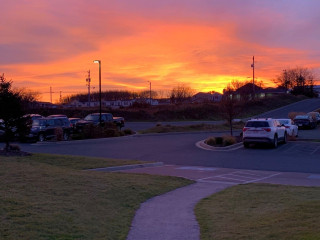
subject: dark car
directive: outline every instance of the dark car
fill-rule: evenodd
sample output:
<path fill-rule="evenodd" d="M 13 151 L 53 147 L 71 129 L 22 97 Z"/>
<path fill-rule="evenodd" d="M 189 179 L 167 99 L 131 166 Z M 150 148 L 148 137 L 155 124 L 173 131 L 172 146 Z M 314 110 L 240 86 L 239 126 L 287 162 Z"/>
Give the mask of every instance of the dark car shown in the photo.
<path fill-rule="evenodd" d="M 84 119 L 77 122 L 76 126 L 77 130 L 81 131 L 84 126 L 89 124 L 98 125 L 100 124 L 100 113 L 94 113 L 87 115 Z M 122 117 L 112 117 L 114 116 L 110 113 L 101 113 L 101 122 L 103 126 L 106 123 L 113 123 L 120 128 L 124 127 L 124 118 Z"/>
<path fill-rule="evenodd" d="M 299 129 L 303 128 L 307 128 L 312 129 L 316 128 L 317 124 L 316 120 L 311 116 L 309 115 L 297 115 L 294 119 L 294 124 L 298 126 Z"/>
<path fill-rule="evenodd" d="M 71 125 L 69 120 L 67 118 L 61 117 L 49 117 L 45 118 L 41 118 L 33 120 L 31 128 L 29 132 L 24 138 L 36 141 L 43 141 L 55 138 L 57 135 L 58 128 L 62 129 L 62 139 L 64 140 L 68 140 L 72 131 Z"/>
<path fill-rule="evenodd" d="M 39 114 L 27 114 L 22 117 L 24 118 L 28 118 L 32 120 L 39 119 L 39 118 L 43 118 L 43 116 Z"/>
<path fill-rule="evenodd" d="M 72 130 L 75 131 L 76 129 L 76 124 L 82 119 L 78 118 L 69 118 L 69 122 L 70 120 Z"/>

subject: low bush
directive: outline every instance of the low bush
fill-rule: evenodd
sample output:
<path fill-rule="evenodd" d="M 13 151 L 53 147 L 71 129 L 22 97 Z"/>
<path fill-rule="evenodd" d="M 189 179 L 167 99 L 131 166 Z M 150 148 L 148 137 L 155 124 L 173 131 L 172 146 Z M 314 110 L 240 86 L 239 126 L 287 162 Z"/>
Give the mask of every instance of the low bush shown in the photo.
<path fill-rule="evenodd" d="M 231 136 L 223 136 L 223 146 L 229 146 L 235 144 L 237 142 L 235 137 Z"/>
<path fill-rule="evenodd" d="M 206 144 L 212 146 L 229 146 L 234 144 L 237 143 L 237 139 L 235 137 L 231 136 L 224 136 L 220 137 L 210 137 L 207 139 L 205 141 Z"/>
<path fill-rule="evenodd" d="M 72 134 L 72 139 L 74 140 L 89 139 L 99 138 L 116 137 L 134 134 L 134 133 L 135 132 L 130 129 L 125 129 L 122 131 L 113 123 L 108 123 L 101 126 L 96 126 L 92 124 L 85 125 L 82 130 L 83 131 L 77 132 Z"/>
<path fill-rule="evenodd" d="M 214 146 L 216 145 L 216 142 L 215 137 L 211 137 L 207 139 L 206 138 L 205 142 L 207 145 Z"/>
<path fill-rule="evenodd" d="M 223 138 L 221 137 L 215 137 L 216 145 L 222 145 L 223 143 Z"/>

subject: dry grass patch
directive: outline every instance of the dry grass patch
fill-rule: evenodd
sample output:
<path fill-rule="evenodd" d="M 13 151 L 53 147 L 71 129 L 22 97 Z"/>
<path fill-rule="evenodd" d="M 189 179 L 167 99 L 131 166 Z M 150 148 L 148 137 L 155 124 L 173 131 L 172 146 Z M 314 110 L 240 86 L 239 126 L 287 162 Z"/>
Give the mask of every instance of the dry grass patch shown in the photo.
<path fill-rule="evenodd" d="M 219 130 L 224 131 L 230 130 L 230 127 L 226 124 L 196 124 L 183 126 L 169 125 L 163 125 L 159 123 L 155 125 L 157 126 L 144 130 L 138 132 L 142 134 L 153 133 L 158 133 L 179 132 L 186 132 L 205 131 L 215 131 Z M 243 128 L 243 124 L 241 121 L 240 123 L 236 123 L 233 125 L 234 129 L 241 129 Z"/>
<path fill-rule="evenodd" d="M 246 185 L 239 185 L 225 190 L 202 200 L 196 207 L 195 212 L 201 228 L 201 240 L 218 239 L 233 239 L 242 240 L 252 239 L 256 240 L 265 239 L 284 239 L 293 240 L 308 239 L 313 240 L 320 239 L 320 188 L 312 187 L 303 187 L 261 184 L 250 184 Z"/>
<path fill-rule="evenodd" d="M 113 239 L 126 239 L 134 213 L 141 203 L 152 197 L 191 183 L 191 181 L 180 178 L 134 174 L 114 173 L 107 173 L 77 170 L 89 166 L 93 167 L 102 166 L 106 167 L 114 165 L 114 160 L 82 158 L 72 159 L 68 157 L 43 155 L 37 155 L 29 157 L 0 157 L 0 239 Z"/>

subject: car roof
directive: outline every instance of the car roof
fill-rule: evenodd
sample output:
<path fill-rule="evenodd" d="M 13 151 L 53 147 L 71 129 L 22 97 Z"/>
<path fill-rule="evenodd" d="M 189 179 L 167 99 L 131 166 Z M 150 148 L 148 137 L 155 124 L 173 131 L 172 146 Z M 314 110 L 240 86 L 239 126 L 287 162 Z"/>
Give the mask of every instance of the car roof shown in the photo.
<path fill-rule="evenodd" d="M 61 114 L 57 114 L 55 115 L 51 115 L 47 116 L 47 118 L 51 118 L 64 117 L 68 117 L 65 115 Z"/>
<path fill-rule="evenodd" d="M 251 119 L 247 121 L 267 121 L 274 120 L 276 119 L 268 118 L 258 118 L 254 119 Z"/>

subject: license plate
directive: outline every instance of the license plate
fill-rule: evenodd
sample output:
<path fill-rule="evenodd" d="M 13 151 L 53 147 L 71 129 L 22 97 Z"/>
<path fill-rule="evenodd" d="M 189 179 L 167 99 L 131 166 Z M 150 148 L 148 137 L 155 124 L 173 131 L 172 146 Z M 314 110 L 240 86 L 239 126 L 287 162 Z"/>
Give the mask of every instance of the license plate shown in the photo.
<path fill-rule="evenodd" d="M 302 124 L 298 124 L 298 126 L 302 126 Z"/>

